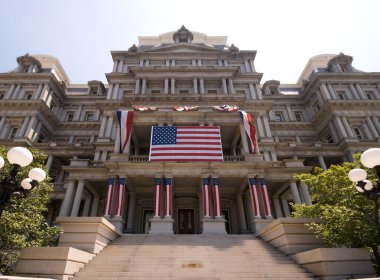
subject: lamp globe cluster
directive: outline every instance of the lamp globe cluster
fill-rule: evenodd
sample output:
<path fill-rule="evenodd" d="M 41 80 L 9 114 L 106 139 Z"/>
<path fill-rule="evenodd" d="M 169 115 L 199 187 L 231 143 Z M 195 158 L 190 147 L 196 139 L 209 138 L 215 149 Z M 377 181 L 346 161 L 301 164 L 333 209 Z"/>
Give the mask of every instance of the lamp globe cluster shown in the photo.
<path fill-rule="evenodd" d="M 356 189 L 361 193 L 368 195 L 372 193 L 376 198 L 379 194 L 379 189 L 380 181 L 374 184 L 370 181 L 366 179 L 367 177 L 367 173 L 364 169 L 356 168 L 350 171 L 348 175 L 349 179 L 356 184 Z M 360 160 L 363 165 L 368 168 L 374 168 L 379 179 L 380 180 L 380 148 L 372 148 L 365 151 L 361 156 Z"/>
<path fill-rule="evenodd" d="M 9 150 L 7 154 L 7 158 L 9 162 L 12 166 L 8 174 L 3 177 L 0 182 L 0 218 L 5 205 L 10 202 L 10 195 L 14 193 L 21 193 L 25 194 L 37 186 L 41 182 L 47 177 L 45 171 L 40 168 L 33 168 L 28 172 L 28 177 L 19 182 L 15 179 L 20 167 L 25 167 L 31 164 L 33 160 L 33 156 L 31 152 L 27 149 L 23 147 L 14 147 Z M 0 169 L 4 167 L 5 161 L 0 155 Z"/>

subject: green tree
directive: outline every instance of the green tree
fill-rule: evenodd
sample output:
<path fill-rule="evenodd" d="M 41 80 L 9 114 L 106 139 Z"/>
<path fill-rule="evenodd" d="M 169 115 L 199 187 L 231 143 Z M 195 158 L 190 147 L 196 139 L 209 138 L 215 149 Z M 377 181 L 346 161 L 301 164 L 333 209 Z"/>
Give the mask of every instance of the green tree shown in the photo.
<path fill-rule="evenodd" d="M 380 255 L 379 251 L 380 241 L 380 227 L 378 219 L 378 201 L 368 199 L 357 191 L 354 185 L 348 178 L 349 171 L 354 168 L 359 167 L 367 171 L 368 179 L 375 183 L 378 180 L 373 170 L 368 169 L 361 165 L 359 159 L 359 155 L 355 155 L 355 162 L 346 162 L 340 165 L 332 165 L 328 170 L 324 171 L 320 168 L 316 168 L 314 174 L 298 174 L 293 177 L 309 186 L 311 196 L 314 203 L 310 206 L 293 204 L 294 210 L 293 215 L 296 217 L 306 217 L 321 218 L 323 222 L 319 224 L 313 222 L 307 226 L 320 238 L 324 240 L 327 246 L 334 247 L 355 247 L 370 248 L 375 258 L 375 268 L 380 274 Z"/>
<path fill-rule="evenodd" d="M 0 272 L 4 274 L 12 274 L 14 265 L 19 255 L 20 250 L 25 247 L 32 247 L 51 246 L 56 240 L 61 230 L 57 227 L 47 225 L 43 214 L 47 212 L 48 194 L 53 189 L 49 182 L 51 178 L 48 177 L 24 198 L 16 195 L 11 195 L 11 203 L 6 206 L 0 219 Z M 33 161 L 31 165 L 20 169 L 17 178 L 19 181 L 28 177 L 28 173 L 31 168 L 38 167 L 44 169 L 47 174 L 45 163 L 46 159 L 46 155 L 41 153 L 34 149 L 30 149 L 33 155 Z M 11 164 L 7 163 L 0 171 L 1 179 L 5 177 L 9 172 Z M 0 154 L 5 160 L 7 151 L 3 146 L 0 146 Z"/>

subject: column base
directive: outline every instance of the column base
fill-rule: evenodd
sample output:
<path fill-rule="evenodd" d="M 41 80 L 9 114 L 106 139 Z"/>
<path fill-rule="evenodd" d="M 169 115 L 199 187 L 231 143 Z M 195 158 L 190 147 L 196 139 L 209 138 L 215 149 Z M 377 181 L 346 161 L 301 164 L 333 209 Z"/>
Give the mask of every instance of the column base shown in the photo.
<path fill-rule="evenodd" d="M 273 218 L 269 218 L 271 219 L 256 219 L 251 221 L 252 228 L 254 228 L 254 231 L 255 235 L 259 232 L 266 226 L 272 222 L 273 222 Z"/>
<path fill-rule="evenodd" d="M 202 220 L 203 227 L 203 231 L 202 234 L 211 234 L 216 235 L 214 234 L 222 235 L 226 235 L 227 233 L 225 227 L 225 219 L 221 218 L 217 218 L 213 219 L 209 218 L 206 218 Z"/>
<path fill-rule="evenodd" d="M 112 219 L 108 219 L 116 228 L 122 232 L 123 232 L 125 224 L 125 221 L 121 218 L 123 217 L 117 216 L 113 217 Z"/>
<path fill-rule="evenodd" d="M 171 218 L 167 218 L 167 217 L 163 219 L 159 217 L 155 217 L 151 219 L 150 220 L 151 224 L 151 228 L 149 232 L 149 234 L 155 234 L 172 235 L 174 234 L 173 229 L 173 224 L 174 220 Z"/>

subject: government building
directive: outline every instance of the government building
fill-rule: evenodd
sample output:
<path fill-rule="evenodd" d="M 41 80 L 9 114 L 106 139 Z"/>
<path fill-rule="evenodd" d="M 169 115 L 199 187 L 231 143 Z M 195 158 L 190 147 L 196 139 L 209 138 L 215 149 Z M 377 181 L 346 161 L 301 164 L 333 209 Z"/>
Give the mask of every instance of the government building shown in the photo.
<path fill-rule="evenodd" d="M 47 166 L 54 187 L 46 219 L 53 225 L 58 217 L 104 217 L 124 233 L 137 233 L 200 234 L 210 232 L 233 234 L 254 233 L 274 219 L 291 216 L 290 202 L 312 204 L 307 185 L 294 181 L 293 174 L 309 172 L 316 166 L 326 170 L 330 165 L 353 160 L 353 154 L 374 147 L 380 147 L 380 73 L 368 73 L 354 68 L 352 57 L 343 53 L 318 55 L 309 59 L 296 84 L 283 84 L 275 79 L 261 83 L 263 74 L 255 66 L 256 50 L 241 50 L 233 44 L 227 45 L 227 36 L 212 36 L 188 30 L 183 25 L 179 30 L 155 36 L 138 37 L 139 42 L 127 50 L 111 51 L 113 66 L 106 74 L 108 85 L 94 79 L 86 84 L 72 84 L 58 59 L 48 55 L 25 55 L 18 57 L 14 70 L 0 74 L 0 143 L 9 149 L 14 146 L 34 147 L 48 154 Z M 186 150 L 165 142 L 169 133 L 174 133 L 178 145 L 182 137 L 188 137 Z M 168 146 L 157 152 L 155 145 Z M 215 147 L 208 149 L 210 141 L 216 141 Z"/>

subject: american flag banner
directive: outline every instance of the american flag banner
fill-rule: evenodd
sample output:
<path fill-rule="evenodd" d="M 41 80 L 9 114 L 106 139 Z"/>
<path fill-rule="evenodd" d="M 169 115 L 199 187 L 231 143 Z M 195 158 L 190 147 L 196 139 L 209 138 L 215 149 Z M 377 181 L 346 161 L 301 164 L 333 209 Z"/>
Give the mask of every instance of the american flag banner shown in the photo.
<path fill-rule="evenodd" d="M 257 146 L 256 133 L 256 129 L 253 123 L 252 119 L 250 115 L 244 111 L 239 111 L 242 121 L 244 128 L 249 139 L 250 145 L 250 149 L 252 153 L 257 153 Z"/>
<path fill-rule="evenodd" d="M 267 189 L 267 183 L 265 179 L 266 178 L 259 178 L 262 192 L 263 201 L 264 203 L 265 213 L 266 217 L 272 218 L 271 210 L 270 205 Z"/>
<path fill-rule="evenodd" d="M 149 161 L 181 161 L 185 162 L 198 161 L 203 161 L 207 162 L 216 161 L 223 161 L 223 154 L 221 141 L 220 128 L 219 126 L 153 126 L 151 133 L 151 141 L 149 157 Z"/>
<path fill-rule="evenodd" d="M 135 106 L 134 109 L 136 111 L 144 112 L 145 111 L 157 111 L 158 109 L 157 107 L 151 106 Z"/>
<path fill-rule="evenodd" d="M 119 123 L 119 131 L 118 131 L 120 135 L 120 145 L 119 150 L 120 154 L 125 152 L 125 148 L 130 138 L 132 127 L 134 112 L 132 111 L 117 111 L 117 115 Z"/>

